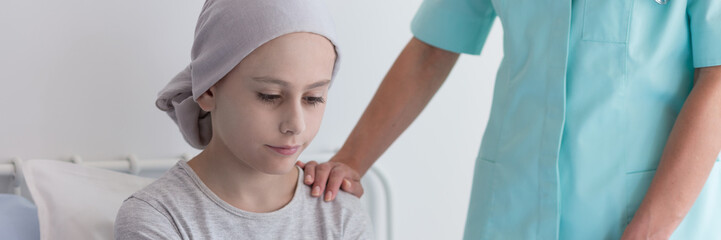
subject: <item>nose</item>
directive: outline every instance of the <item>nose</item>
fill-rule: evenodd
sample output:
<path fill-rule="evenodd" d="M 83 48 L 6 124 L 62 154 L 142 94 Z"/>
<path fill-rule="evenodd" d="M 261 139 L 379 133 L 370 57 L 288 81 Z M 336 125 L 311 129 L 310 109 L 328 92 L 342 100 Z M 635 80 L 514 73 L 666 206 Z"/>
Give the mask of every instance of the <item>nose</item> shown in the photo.
<path fill-rule="evenodd" d="M 289 135 L 298 135 L 304 131 L 306 126 L 304 119 L 304 114 L 301 101 L 296 103 L 289 104 L 283 114 L 284 115 L 281 122 L 279 129 L 282 134 Z"/>

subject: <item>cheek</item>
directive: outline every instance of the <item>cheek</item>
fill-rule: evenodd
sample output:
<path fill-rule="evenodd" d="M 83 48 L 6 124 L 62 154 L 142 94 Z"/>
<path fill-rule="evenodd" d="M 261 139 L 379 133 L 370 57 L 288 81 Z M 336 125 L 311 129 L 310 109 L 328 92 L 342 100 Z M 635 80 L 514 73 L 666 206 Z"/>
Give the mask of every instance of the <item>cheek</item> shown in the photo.
<path fill-rule="evenodd" d="M 317 133 L 320 127 L 324 113 L 325 109 L 325 104 L 321 104 L 321 105 L 314 107 L 310 107 L 305 116 L 306 120 L 305 119 L 306 125 L 306 133 L 312 137 Z"/>
<path fill-rule="evenodd" d="M 214 126 L 214 131 L 221 135 L 227 145 L 234 148 L 244 148 L 255 145 L 252 143 L 264 142 L 268 137 L 268 131 L 272 126 L 272 116 L 269 116 L 267 112 L 258 110 L 257 107 L 247 105 L 242 107 L 238 107 L 225 112 L 219 116 L 221 118 L 213 121 L 218 122 L 219 126 L 216 130 Z"/>

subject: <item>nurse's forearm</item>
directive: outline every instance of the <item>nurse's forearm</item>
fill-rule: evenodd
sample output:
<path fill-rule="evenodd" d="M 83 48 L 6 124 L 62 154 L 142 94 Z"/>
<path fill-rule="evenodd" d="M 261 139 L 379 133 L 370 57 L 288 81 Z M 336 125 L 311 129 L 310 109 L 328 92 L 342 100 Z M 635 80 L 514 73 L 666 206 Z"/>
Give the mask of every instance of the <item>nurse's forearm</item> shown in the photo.
<path fill-rule="evenodd" d="M 642 203 L 628 227 L 626 234 L 641 233 L 642 239 L 668 239 L 678 226 L 691 208 L 703 187 L 707 179 L 721 148 L 721 125 L 719 121 L 721 117 L 721 66 L 698 69 L 694 86 L 679 115 L 670 135 L 655 176 L 649 189 Z"/>
<path fill-rule="evenodd" d="M 460 55 L 431 46 L 412 37 L 389 71 L 360 119 L 341 149 L 335 156 L 332 161 L 339 161 L 345 163 L 363 175 L 382 154 L 412 122 L 421 112 L 443 83 Z"/>

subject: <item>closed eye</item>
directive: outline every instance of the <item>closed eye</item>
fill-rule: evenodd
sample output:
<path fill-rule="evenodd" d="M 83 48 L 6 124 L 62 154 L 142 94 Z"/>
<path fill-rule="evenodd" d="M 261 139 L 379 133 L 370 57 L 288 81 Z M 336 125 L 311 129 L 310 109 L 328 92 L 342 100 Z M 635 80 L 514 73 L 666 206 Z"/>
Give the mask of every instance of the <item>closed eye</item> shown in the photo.
<path fill-rule="evenodd" d="M 307 102 L 312 105 L 315 106 L 315 105 L 325 103 L 325 99 L 322 97 L 305 97 L 306 102 Z"/>
<path fill-rule="evenodd" d="M 258 92 L 257 95 L 258 99 L 264 102 L 271 103 L 276 103 L 274 102 L 282 97 L 279 95 L 265 94 Z"/>

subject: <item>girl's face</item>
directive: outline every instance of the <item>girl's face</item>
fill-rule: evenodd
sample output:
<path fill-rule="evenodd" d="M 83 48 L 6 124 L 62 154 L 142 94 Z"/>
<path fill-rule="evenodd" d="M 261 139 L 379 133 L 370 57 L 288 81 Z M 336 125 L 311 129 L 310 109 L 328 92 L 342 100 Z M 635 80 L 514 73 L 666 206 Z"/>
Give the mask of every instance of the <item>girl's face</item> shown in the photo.
<path fill-rule="evenodd" d="M 213 135 L 208 147 L 233 155 L 224 157 L 234 157 L 254 170 L 269 174 L 285 174 L 291 170 L 298 156 L 309 144 L 319 129 L 325 108 L 325 102 L 336 56 L 332 43 L 322 36 L 310 33 L 290 33 L 277 38 L 266 43 L 252 52 L 222 79 L 197 100 L 204 110 L 211 112 Z"/>

